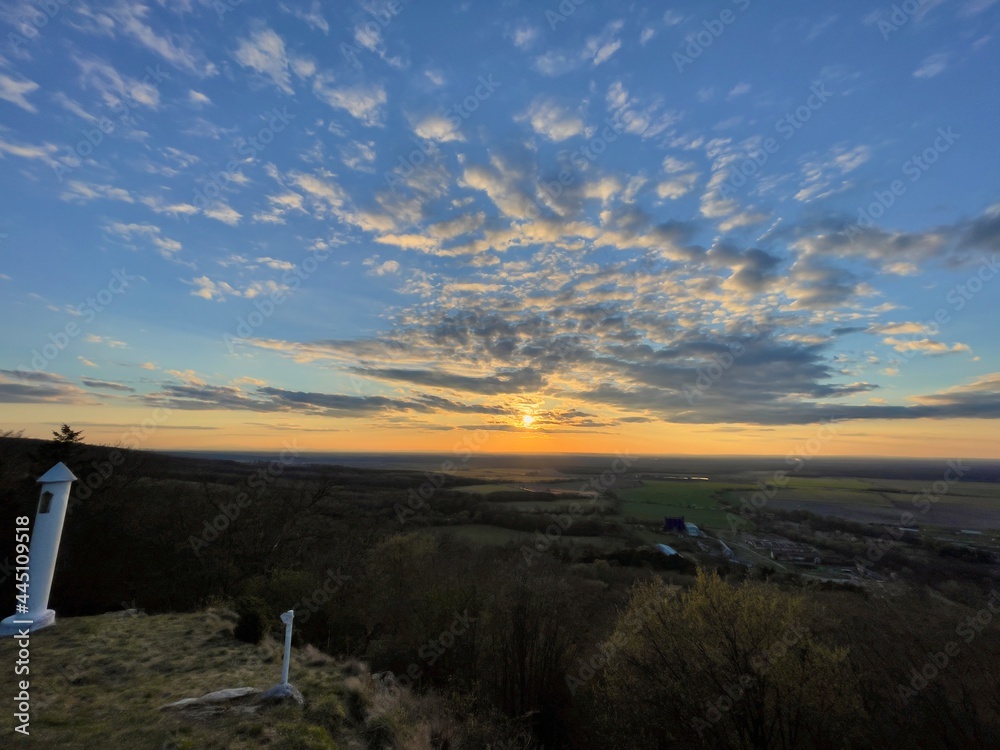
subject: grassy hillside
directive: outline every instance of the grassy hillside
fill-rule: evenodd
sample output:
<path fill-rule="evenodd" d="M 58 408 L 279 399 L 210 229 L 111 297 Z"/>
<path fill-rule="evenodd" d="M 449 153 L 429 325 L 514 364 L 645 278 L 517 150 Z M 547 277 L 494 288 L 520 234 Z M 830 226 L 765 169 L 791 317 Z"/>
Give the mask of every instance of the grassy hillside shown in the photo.
<path fill-rule="evenodd" d="M 311 648 L 293 649 L 290 679 L 305 695 L 306 706 L 286 705 L 251 709 L 249 701 L 217 714 L 160 710 L 164 704 L 226 688 L 251 687 L 266 689 L 281 680 L 281 645 L 268 638 L 257 647 L 233 639 L 234 615 L 226 610 L 149 616 L 111 615 L 59 619 L 56 626 L 31 636 L 32 738 L 22 746 L 8 713 L 0 729 L 0 745 L 89 750 L 98 746 L 142 750 L 232 748 L 317 749 L 382 747 L 394 738 L 400 748 L 438 748 L 446 738 L 456 747 L 456 737 L 443 710 L 431 698 L 417 697 L 406 690 L 384 688 L 359 662 L 339 663 Z M 16 695 L 13 670 L 4 668 L 0 680 L 0 693 L 6 697 Z M 8 638 L 0 641 L 0 664 L 14 664 L 15 644 Z"/>

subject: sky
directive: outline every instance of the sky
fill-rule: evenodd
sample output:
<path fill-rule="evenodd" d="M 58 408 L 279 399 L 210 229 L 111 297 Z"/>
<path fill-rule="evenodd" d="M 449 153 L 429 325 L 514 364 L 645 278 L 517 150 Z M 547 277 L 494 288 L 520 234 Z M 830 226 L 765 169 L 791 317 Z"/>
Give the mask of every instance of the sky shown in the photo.
<path fill-rule="evenodd" d="M 1000 152 L 997 147 L 1000 4 L 994 0 L 929 0 L 892 3 L 513 1 L 121 0 L 7 1 L 0 8 L 0 427 L 41 438 L 66 421 L 92 441 L 162 449 L 378 451 L 783 454 L 995 458 L 1000 454 Z"/>

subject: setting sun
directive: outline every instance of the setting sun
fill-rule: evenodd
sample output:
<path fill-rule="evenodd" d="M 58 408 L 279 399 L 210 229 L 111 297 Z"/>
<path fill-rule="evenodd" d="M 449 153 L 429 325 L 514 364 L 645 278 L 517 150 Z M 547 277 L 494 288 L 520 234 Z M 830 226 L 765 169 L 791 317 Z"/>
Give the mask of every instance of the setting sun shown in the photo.
<path fill-rule="evenodd" d="M 534 421 L 534 417 L 529 414 L 525 414 L 522 419 L 523 426 L 527 428 L 531 427 Z"/>

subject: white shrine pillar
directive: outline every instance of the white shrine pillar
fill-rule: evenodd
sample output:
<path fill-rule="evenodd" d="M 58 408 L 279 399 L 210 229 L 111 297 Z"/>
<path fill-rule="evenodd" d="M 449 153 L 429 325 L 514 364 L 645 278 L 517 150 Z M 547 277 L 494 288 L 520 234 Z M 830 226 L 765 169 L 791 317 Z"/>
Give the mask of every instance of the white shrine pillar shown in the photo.
<path fill-rule="evenodd" d="M 47 607 L 55 568 L 60 540 L 68 504 L 71 485 L 78 478 L 60 461 L 36 481 L 42 485 L 35 523 L 31 531 L 28 571 L 28 599 L 27 612 L 19 612 L 0 622 L 0 636 L 10 636 L 27 629 L 29 633 L 54 624 L 55 612 Z"/>
<path fill-rule="evenodd" d="M 294 615 L 294 610 L 289 610 L 281 614 L 280 619 L 286 625 L 282 677 L 282 686 L 288 686 L 288 677 L 290 662 L 290 656 L 292 636 L 292 630 Z"/>
<path fill-rule="evenodd" d="M 294 610 L 288 610 L 280 615 L 280 619 L 285 625 L 285 632 L 284 655 L 282 669 L 282 682 L 270 688 L 261 695 L 261 699 L 281 701 L 288 699 L 293 700 L 300 705 L 304 705 L 304 699 L 300 691 L 288 682 L 291 651 L 292 631 L 294 615 Z"/>

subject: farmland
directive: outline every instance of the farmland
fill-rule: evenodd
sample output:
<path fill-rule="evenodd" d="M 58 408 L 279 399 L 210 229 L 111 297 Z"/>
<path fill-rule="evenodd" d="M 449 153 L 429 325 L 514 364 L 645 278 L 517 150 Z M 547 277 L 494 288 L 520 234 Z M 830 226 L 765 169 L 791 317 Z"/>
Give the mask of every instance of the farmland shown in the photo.
<path fill-rule="evenodd" d="M 1000 529 L 1000 488 L 996 484 L 964 482 L 947 485 L 946 491 L 935 492 L 933 482 L 910 480 L 877 480 L 825 478 L 793 478 L 785 486 L 774 489 L 766 499 L 764 509 L 786 511 L 805 511 L 821 516 L 833 516 L 862 523 L 881 523 L 977 529 Z M 727 490 L 719 496 L 723 502 L 738 507 L 748 496 L 747 492 Z M 900 520 L 908 513 L 913 516 L 905 524 Z M 758 489 L 750 488 L 750 494 Z"/>
<path fill-rule="evenodd" d="M 718 503 L 718 494 L 725 491 L 738 492 L 752 491 L 754 487 L 707 481 L 672 481 L 648 480 L 640 487 L 621 490 L 617 493 L 623 498 L 621 513 L 626 518 L 632 517 L 641 520 L 656 520 L 668 516 L 684 516 L 686 520 L 707 528 L 719 528 L 727 526 L 727 512 Z"/>

